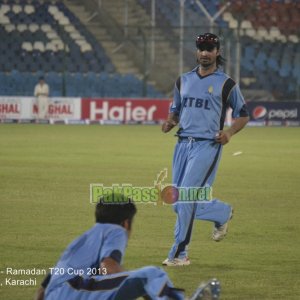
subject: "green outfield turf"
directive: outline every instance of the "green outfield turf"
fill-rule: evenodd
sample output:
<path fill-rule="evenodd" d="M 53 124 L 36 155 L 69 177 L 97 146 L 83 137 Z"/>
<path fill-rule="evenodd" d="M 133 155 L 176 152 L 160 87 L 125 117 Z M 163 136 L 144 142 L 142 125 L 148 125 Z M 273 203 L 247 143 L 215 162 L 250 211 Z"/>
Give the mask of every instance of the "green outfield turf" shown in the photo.
<path fill-rule="evenodd" d="M 157 173 L 166 166 L 170 170 L 175 139 L 172 134 L 163 135 L 158 126 L 96 126 L 0 125 L 0 226 L 1 230 L 0 251 L 0 299 L 31 299 L 37 287 L 8 286 L 6 278 L 19 279 L 37 278 L 37 285 L 41 282 L 43 276 L 17 276 L 5 274 L 6 268 L 23 269 L 46 269 L 54 265 L 63 250 L 73 239 L 93 225 L 94 206 L 89 203 L 89 183 L 96 183 L 130 183 L 143 186 L 152 185 Z M 214 196 L 233 204 L 236 214 L 230 224 L 228 236 L 220 244 L 211 240 L 212 223 L 196 221 L 189 253 L 192 264 L 187 267 L 166 269 L 176 286 L 185 288 L 189 296 L 201 280 L 217 277 L 222 282 L 222 299 L 282 299 L 300 299 L 299 263 L 300 243 L 300 203 L 300 128 L 247 128 L 232 139 L 224 149 L 223 156 L 214 187 Z M 156 206 L 139 204 L 132 235 L 125 258 L 125 268 L 132 269 L 148 265 L 159 265 L 166 257 L 173 240 L 173 229 L 175 218 L 171 206 Z M 242 155 L 232 156 L 237 151 L 242 151 Z"/>

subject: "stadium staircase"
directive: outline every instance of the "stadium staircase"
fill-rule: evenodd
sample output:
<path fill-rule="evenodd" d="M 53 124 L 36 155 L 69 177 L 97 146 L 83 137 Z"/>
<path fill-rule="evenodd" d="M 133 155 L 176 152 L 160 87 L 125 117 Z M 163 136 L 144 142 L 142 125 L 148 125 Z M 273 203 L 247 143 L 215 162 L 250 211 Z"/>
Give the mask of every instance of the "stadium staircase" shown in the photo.
<path fill-rule="evenodd" d="M 137 67 L 135 67 L 133 62 L 128 57 L 124 52 L 120 50 L 118 52 L 118 43 L 114 40 L 110 34 L 107 29 L 107 25 L 102 18 L 94 18 L 97 16 L 97 12 L 93 11 L 87 11 L 85 7 L 82 3 L 82 1 L 65 0 L 64 2 L 67 7 L 78 17 L 83 25 L 89 30 L 104 49 L 108 56 L 110 57 L 114 64 L 117 72 L 121 74 L 134 74 L 141 78 L 141 75 Z"/>
<path fill-rule="evenodd" d="M 179 58 L 178 52 L 179 40 L 175 41 L 176 47 L 173 46 L 174 40 L 169 40 L 167 35 L 161 28 L 157 27 L 152 32 L 151 25 L 151 19 L 148 13 L 140 4 L 137 0 L 128 0 L 128 35 L 124 37 L 124 0 L 115 0 L 113 1 L 103 0 L 101 10 L 98 10 L 98 15 L 92 20 L 92 26 L 97 28 L 104 27 L 110 36 L 112 43 L 111 49 L 107 52 L 113 62 L 115 62 L 112 52 L 116 57 L 123 55 L 139 70 L 139 74 L 146 77 L 147 81 L 155 85 L 158 89 L 164 93 L 171 93 L 173 89 L 174 83 L 179 74 L 178 62 Z M 84 2 L 85 9 L 92 15 L 98 9 L 94 0 Z M 155 60 L 151 62 L 150 56 L 151 43 L 148 41 L 153 34 L 155 41 Z M 102 41 L 103 37 L 100 35 L 98 39 L 105 49 L 105 40 Z M 73 10 L 69 0 L 65 0 L 66 5 Z M 80 13 L 79 8 L 72 11 Z M 143 39 L 147 39 L 147 44 L 144 44 Z M 90 29 L 89 24 L 85 24 Z M 115 63 L 117 69 L 118 63 Z M 97 36 L 97 32 L 93 33 Z M 173 60 L 176 56 L 176 61 Z"/>

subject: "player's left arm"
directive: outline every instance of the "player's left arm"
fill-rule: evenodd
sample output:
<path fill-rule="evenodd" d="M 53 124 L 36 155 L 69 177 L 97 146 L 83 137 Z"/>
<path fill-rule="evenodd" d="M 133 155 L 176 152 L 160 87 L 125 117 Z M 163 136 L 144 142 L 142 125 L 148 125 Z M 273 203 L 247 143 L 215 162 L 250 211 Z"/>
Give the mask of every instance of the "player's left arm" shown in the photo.
<path fill-rule="evenodd" d="M 122 261 L 125 251 L 127 244 L 128 239 L 126 231 L 122 227 L 116 228 L 110 231 L 107 235 L 101 251 L 99 259 L 100 259 L 100 270 L 103 275 L 117 273 L 125 271 L 122 265 Z"/>
<path fill-rule="evenodd" d="M 227 144 L 230 141 L 231 137 L 245 127 L 249 120 L 249 117 L 238 117 L 240 118 L 236 118 L 234 123 L 231 127 L 226 130 L 221 130 L 216 138 L 216 142 L 217 142 L 223 145 Z"/>
<path fill-rule="evenodd" d="M 101 271 L 104 275 L 115 274 L 115 273 L 124 272 L 125 270 L 120 264 L 119 262 L 110 257 L 106 257 L 108 258 L 103 259 L 101 263 L 100 262 L 100 267 Z"/>
<path fill-rule="evenodd" d="M 226 130 L 221 130 L 216 138 L 216 142 L 221 144 L 224 145 L 228 143 L 233 135 L 237 133 L 245 127 L 249 120 L 249 113 L 244 99 L 240 90 L 239 86 L 236 84 L 232 89 L 229 95 L 228 99 L 230 107 L 233 109 L 232 116 L 235 120 L 232 126 Z"/>

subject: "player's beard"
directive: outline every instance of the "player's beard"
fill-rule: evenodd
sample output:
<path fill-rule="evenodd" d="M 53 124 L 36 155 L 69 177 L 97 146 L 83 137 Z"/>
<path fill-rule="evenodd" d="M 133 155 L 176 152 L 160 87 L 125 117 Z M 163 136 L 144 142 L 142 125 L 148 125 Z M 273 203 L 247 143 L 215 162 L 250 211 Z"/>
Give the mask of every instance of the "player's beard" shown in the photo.
<path fill-rule="evenodd" d="M 197 58 L 197 63 L 201 65 L 202 68 L 207 69 L 211 68 L 211 67 L 215 66 L 216 62 L 216 60 L 214 60 L 207 58 Z"/>

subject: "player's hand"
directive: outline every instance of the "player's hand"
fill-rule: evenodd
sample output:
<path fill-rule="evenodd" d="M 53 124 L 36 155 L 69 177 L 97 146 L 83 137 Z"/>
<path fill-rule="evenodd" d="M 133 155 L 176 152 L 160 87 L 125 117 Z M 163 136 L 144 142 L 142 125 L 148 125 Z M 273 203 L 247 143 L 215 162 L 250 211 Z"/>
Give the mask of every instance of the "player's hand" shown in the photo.
<path fill-rule="evenodd" d="M 34 300 L 42 300 L 44 299 L 44 295 L 45 289 L 42 287 L 40 287 L 36 293 L 34 297 Z"/>
<path fill-rule="evenodd" d="M 123 267 L 115 260 L 109 257 L 105 257 L 100 264 L 100 270 L 103 271 L 103 275 L 107 275 L 112 274 L 123 272 L 125 271 Z"/>
<path fill-rule="evenodd" d="M 176 122 L 171 120 L 168 120 L 164 122 L 162 126 L 162 131 L 165 133 L 169 132 L 172 128 L 176 126 L 177 124 Z"/>
<path fill-rule="evenodd" d="M 231 136 L 231 133 L 229 131 L 225 131 L 221 130 L 217 135 L 215 141 L 216 139 L 216 142 L 221 144 L 223 145 L 227 144 L 230 140 Z"/>

